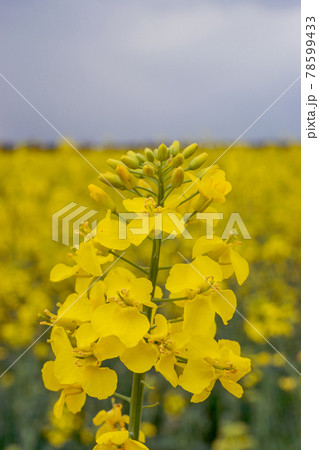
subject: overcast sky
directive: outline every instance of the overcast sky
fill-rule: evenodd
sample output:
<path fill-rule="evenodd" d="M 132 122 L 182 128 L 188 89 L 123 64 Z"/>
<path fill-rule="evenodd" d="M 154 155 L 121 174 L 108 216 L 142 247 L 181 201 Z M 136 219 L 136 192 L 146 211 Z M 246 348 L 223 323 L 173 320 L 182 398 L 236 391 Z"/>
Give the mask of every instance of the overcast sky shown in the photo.
<path fill-rule="evenodd" d="M 117 0 L 2 0 L 0 8 L 0 71 L 61 133 L 78 141 L 100 141 L 132 142 L 162 139 L 202 139 L 231 140 L 240 135 L 300 74 L 300 7 L 298 1 L 242 0 Z M 36 138 L 49 141 L 57 140 L 57 135 L 0 77 L 0 140 L 20 140 Z M 282 139 L 295 139 L 300 137 L 300 81 L 245 135 L 245 140 Z"/>

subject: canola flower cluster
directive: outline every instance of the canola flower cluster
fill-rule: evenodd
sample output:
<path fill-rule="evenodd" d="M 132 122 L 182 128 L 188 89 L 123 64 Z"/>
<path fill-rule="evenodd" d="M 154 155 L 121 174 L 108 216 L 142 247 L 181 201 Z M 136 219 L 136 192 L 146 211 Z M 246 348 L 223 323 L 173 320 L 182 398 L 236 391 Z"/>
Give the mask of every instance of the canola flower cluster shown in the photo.
<path fill-rule="evenodd" d="M 224 203 L 231 186 L 224 173 L 217 165 L 203 168 L 208 156 L 205 152 L 193 157 L 199 146 L 193 144 L 182 150 L 177 140 L 169 147 L 163 144 L 153 151 L 147 148 L 143 153 L 128 152 L 120 160 L 108 159 L 111 170 L 100 176 L 101 181 L 117 190 L 112 196 L 96 185 L 89 185 L 90 194 L 107 213 L 92 231 L 86 223 L 81 227 L 82 243 L 68 255 L 73 265 L 59 263 L 51 270 L 50 278 L 55 282 L 74 277 L 74 291 L 58 307 L 56 314 L 46 311 L 46 321 L 52 328 L 49 340 L 55 359 L 45 363 L 42 372 L 44 384 L 51 391 L 60 391 L 60 396 L 54 406 L 54 415 L 61 418 L 65 404 L 72 413 L 80 412 L 85 403 L 87 395 L 102 400 L 114 395 L 130 402 L 130 417 L 117 420 L 115 428 L 104 427 L 104 432 L 98 435 L 95 450 L 147 448 L 141 441 L 140 429 L 145 383 L 145 373 L 154 368 L 174 387 L 180 386 L 192 394 L 192 402 L 201 402 L 208 398 L 217 380 L 229 392 L 240 399 L 243 393 L 239 380 L 250 371 L 250 360 L 242 356 L 239 343 L 228 339 L 215 340 L 216 328 L 215 315 L 219 316 L 225 326 L 232 318 L 237 306 L 236 295 L 224 284 L 233 274 L 240 285 L 246 280 L 249 271 L 247 261 L 237 252 L 239 241 L 231 234 L 225 241 L 214 234 L 213 238 L 204 232 L 198 237 L 199 227 L 197 213 L 214 212 L 216 205 Z M 161 251 L 173 241 L 180 243 L 191 228 L 197 228 L 196 240 L 190 242 L 192 253 L 191 262 L 180 254 L 181 262 L 169 266 L 161 257 Z M 116 391 L 118 380 L 116 372 L 107 365 L 114 358 L 118 358 L 133 374 L 132 393 L 128 399 Z M 148 266 L 140 266 L 137 257 L 129 260 L 124 253 L 135 248 L 134 256 L 151 241 L 151 249 Z M 173 306 L 174 315 L 162 313 L 162 308 L 168 304 Z M 118 192 L 127 194 L 121 202 L 113 201 Z M 132 214 L 129 220 L 122 222 L 123 211 Z M 127 268 L 115 266 L 119 260 L 127 264 Z M 141 227 L 141 222 L 146 216 L 148 227 Z M 158 282 L 159 273 L 163 282 Z"/>

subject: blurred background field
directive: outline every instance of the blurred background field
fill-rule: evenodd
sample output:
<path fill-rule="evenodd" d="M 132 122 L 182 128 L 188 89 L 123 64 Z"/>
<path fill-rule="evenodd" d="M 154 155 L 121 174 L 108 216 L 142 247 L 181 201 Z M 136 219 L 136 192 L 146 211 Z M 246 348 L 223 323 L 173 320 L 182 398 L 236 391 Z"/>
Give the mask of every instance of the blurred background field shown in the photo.
<path fill-rule="evenodd" d="M 38 314 L 46 308 L 52 309 L 54 304 L 68 293 L 71 285 L 66 282 L 56 285 L 49 281 L 49 269 L 66 258 L 67 247 L 51 240 L 52 214 L 72 202 L 94 209 L 99 209 L 89 195 L 87 186 L 92 183 L 99 185 L 97 174 L 84 160 L 65 144 L 60 144 L 50 150 L 21 146 L 11 150 L 0 150 L 1 235 L 0 244 L 1 265 L 0 270 L 0 370 L 2 374 L 43 331 Z M 231 212 L 239 212 L 252 238 L 243 242 L 241 253 L 250 263 L 250 276 L 243 286 L 232 285 L 238 299 L 238 310 L 299 370 L 300 364 L 300 144 L 278 145 L 270 143 L 262 146 L 240 145 L 231 149 L 218 162 L 234 188 L 220 208 L 226 218 L 216 226 L 220 235 Z M 252 372 L 243 379 L 245 393 L 241 401 L 216 387 L 210 398 L 202 404 L 189 404 L 189 396 L 178 390 L 171 390 L 169 384 L 152 375 L 150 380 L 157 389 L 148 393 L 150 403 L 160 402 L 159 406 L 145 411 L 143 428 L 151 449 L 240 450 L 252 449 L 299 450 L 299 414 L 300 376 L 237 314 L 228 326 L 221 329 L 221 337 L 239 340 L 243 354 L 252 358 Z M 65 414 L 61 422 L 53 418 L 51 411 L 56 396 L 43 388 L 40 370 L 50 348 L 43 344 L 49 335 L 44 335 L 17 363 L 0 378 L 0 448 L 7 450 L 68 449 L 76 450 L 93 448 L 95 430 L 92 421 L 97 409 L 109 409 L 111 401 L 100 402 L 90 399 L 84 411 L 76 416 Z M 107 170 L 106 159 L 120 156 L 121 148 L 94 149 L 84 148 L 82 154 L 101 172 Z M 206 145 L 211 164 L 225 149 L 225 145 Z M 122 390 L 128 392 L 131 381 L 123 365 L 119 368 Z"/>

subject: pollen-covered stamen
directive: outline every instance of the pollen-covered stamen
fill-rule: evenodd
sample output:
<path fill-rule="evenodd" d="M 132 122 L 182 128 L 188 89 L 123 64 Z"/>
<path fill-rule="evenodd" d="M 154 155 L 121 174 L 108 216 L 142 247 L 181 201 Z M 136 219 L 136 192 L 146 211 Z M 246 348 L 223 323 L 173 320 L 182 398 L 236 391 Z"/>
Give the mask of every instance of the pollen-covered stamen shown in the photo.
<path fill-rule="evenodd" d="M 156 345 L 157 345 L 158 348 L 160 353 L 167 354 L 176 353 L 174 349 L 172 344 L 172 340 L 168 338 L 164 339 L 157 339 L 151 340 L 149 338 L 148 342 L 150 342 Z"/>
<path fill-rule="evenodd" d="M 83 359 L 88 358 L 93 356 L 93 351 L 86 351 L 78 348 L 74 348 L 73 351 L 75 354 L 75 356 L 81 359 Z"/>
<path fill-rule="evenodd" d="M 120 305 L 132 306 L 133 304 L 129 297 L 129 292 L 127 289 L 123 288 L 119 291 L 117 291 L 117 293 L 119 297 L 119 299 L 117 299 L 117 303 Z"/>
<path fill-rule="evenodd" d="M 219 283 L 217 283 L 213 285 L 215 286 L 210 289 L 215 291 L 217 290 L 220 291 L 221 289 L 221 287 Z"/>
<path fill-rule="evenodd" d="M 150 215 L 154 215 L 156 204 L 154 199 L 152 198 L 154 197 L 149 197 L 145 199 L 144 204 L 145 212 L 149 213 Z"/>
<path fill-rule="evenodd" d="M 187 289 L 185 293 L 185 294 L 188 298 L 189 300 L 193 300 L 200 291 L 200 290 Z"/>
<path fill-rule="evenodd" d="M 209 288 L 213 284 L 214 276 L 212 275 L 208 275 L 210 276 L 206 276 L 205 279 L 206 281 L 209 285 L 208 290 Z"/>
<path fill-rule="evenodd" d="M 167 348 L 166 348 L 164 344 L 161 344 L 157 347 L 159 348 L 159 352 L 163 354 L 168 354 L 169 352 Z"/>
<path fill-rule="evenodd" d="M 208 357 L 204 360 L 208 363 L 213 366 L 216 371 L 217 371 L 217 375 L 229 376 L 229 374 L 233 374 L 237 373 L 237 370 L 234 366 L 232 362 L 226 361 L 214 360 Z"/>
<path fill-rule="evenodd" d="M 50 326 L 57 321 L 58 317 L 57 315 L 52 313 L 47 309 L 45 309 L 42 314 L 38 315 L 42 318 L 46 320 L 45 321 L 41 321 L 40 324 L 41 325 L 46 325 Z"/>

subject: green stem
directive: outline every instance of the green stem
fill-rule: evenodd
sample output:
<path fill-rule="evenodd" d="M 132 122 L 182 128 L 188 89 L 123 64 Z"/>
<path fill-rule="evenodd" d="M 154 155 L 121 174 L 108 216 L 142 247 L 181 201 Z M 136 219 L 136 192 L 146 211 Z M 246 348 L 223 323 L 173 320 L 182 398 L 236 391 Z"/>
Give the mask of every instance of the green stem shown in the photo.
<path fill-rule="evenodd" d="M 169 187 L 167 193 L 166 191 L 166 196 L 165 194 L 164 200 L 166 200 L 168 196 L 169 196 L 174 189 L 173 187 Z"/>
<path fill-rule="evenodd" d="M 187 198 L 182 201 L 177 205 L 180 206 L 194 197 L 199 194 L 199 191 L 198 191 L 194 193 Z"/>
<path fill-rule="evenodd" d="M 151 190 L 143 187 L 138 186 L 137 185 L 135 189 L 140 189 L 145 191 L 157 197 L 157 194 Z"/>
<path fill-rule="evenodd" d="M 157 298 L 152 298 L 152 301 L 156 303 L 159 302 L 159 303 L 164 302 L 172 302 L 176 301 L 189 300 L 189 297 L 183 296 L 185 297 L 171 298 L 161 298 L 163 299 Z"/>
<path fill-rule="evenodd" d="M 116 392 L 113 395 L 113 396 L 129 403 L 130 403 L 131 399 L 132 398 L 123 395 Z"/>
<path fill-rule="evenodd" d="M 130 409 L 129 430 L 130 437 L 135 440 L 139 440 L 140 426 L 142 414 L 143 404 L 144 384 L 141 382 L 144 381 L 145 375 L 144 373 L 140 374 L 136 373 L 133 373 L 133 379 L 131 395 Z"/>
<path fill-rule="evenodd" d="M 144 197 L 141 193 L 136 190 L 136 188 L 133 189 L 129 191 L 136 194 L 140 197 Z"/>
<path fill-rule="evenodd" d="M 133 379 L 131 395 L 130 408 L 129 431 L 130 437 L 135 440 L 139 440 L 140 426 L 142 416 L 143 402 L 145 373 L 133 373 Z M 149 274 L 148 275 L 153 287 L 151 297 L 154 297 L 158 272 L 161 243 L 161 239 L 156 239 L 154 236 Z M 164 200 L 163 198 L 164 194 L 164 189 L 162 175 L 162 167 L 160 166 L 158 171 L 159 175 L 158 192 L 158 204 L 163 206 Z M 152 308 L 144 306 L 143 311 L 147 316 L 150 322 L 152 318 Z"/>
<path fill-rule="evenodd" d="M 109 250 L 109 253 L 113 254 L 114 256 L 119 257 L 125 262 L 131 265 L 147 275 L 150 273 L 145 269 L 140 266 L 139 266 L 131 261 L 123 257 L 122 257 L 115 252 L 111 250 Z"/>
<path fill-rule="evenodd" d="M 179 318 L 168 320 L 168 323 L 176 323 L 181 322 L 185 319 L 183 317 L 179 317 Z"/>

